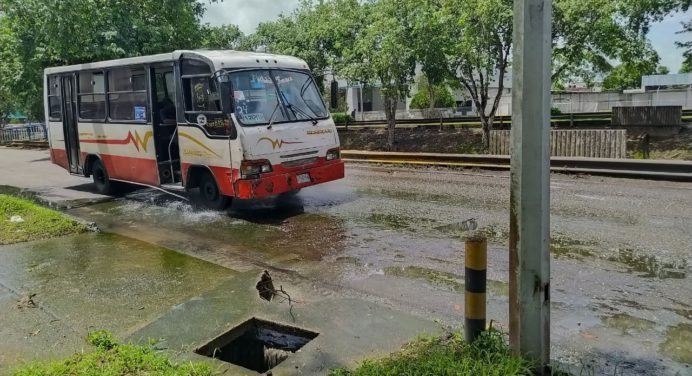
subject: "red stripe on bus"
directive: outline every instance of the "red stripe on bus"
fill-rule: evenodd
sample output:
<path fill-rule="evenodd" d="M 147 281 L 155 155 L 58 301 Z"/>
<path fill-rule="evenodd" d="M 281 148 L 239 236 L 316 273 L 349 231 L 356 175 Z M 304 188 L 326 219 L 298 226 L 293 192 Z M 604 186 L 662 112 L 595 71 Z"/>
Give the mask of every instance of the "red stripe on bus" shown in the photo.
<path fill-rule="evenodd" d="M 155 186 L 159 186 L 159 180 L 156 160 L 150 159 L 128 157 L 100 154 L 102 160 L 110 178 L 115 179 L 128 181 Z"/>

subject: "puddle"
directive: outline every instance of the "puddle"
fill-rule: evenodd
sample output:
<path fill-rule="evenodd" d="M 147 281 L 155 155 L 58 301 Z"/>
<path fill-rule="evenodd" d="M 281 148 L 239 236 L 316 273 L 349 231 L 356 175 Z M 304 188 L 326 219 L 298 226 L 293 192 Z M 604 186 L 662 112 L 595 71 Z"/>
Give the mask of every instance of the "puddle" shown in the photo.
<path fill-rule="evenodd" d="M 270 370 L 282 362 L 309 342 L 318 336 L 318 334 L 307 330 L 283 325 L 255 318 L 252 318 L 209 342 L 209 343 L 195 350 L 198 354 L 228 362 L 260 373 L 264 373 Z"/>
<path fill-rule="evenodd" d="M 453 196 L 429 193 L 421 193 L 410 191 L 405 191 L 371 188 L 363 188 L 356 191 L 360 194 L 368 196 L 380 196 L 391 199 L 408 201 L 429 202 L 444 202 L 462 204 L 468 200 L 462 199 L 458 199 L 454 200 L 453 198 L 457 198 L 459 196 Z"/>
<path fill-rule="evenodd" d="M 240 207 L 228 212 L 200 211 L 185 202 L 175 201 L 156 203 L 127 200 L 118 202 L 95 205 L 86 215 L 91 219 L 99 222 L 105 230 L 123 227 L 133 227 L 143 231 L 155 224 L 155 230 L 163 228 L 176 233 L 176 239 L 183 238 L 191 244 L 199 244 L 201 239 L 210 243 L 218 242 L 265 254 L 274 257 L 289 258 L 296 260 L 320 261 L 323 256 L 334 253 L 344 248 L 346 239 L 346 232 L 343 221 L 333 216 L 322 214 L 305 213 L 294 208 L 266 207 L 262 205 L 250 208 Z"/>
<path fill-rule="evenodd" d="M 682 323 L 680 325 L 668 327 L 665 334 L 665 341 L 660 346 L 660 351 L 674 360 L 683 363 L 692 364 L 692 324 Z"/>
<path fill-rule="evenodd" d="M 415 279 L 419 279 L 424 280 L 433 285 L 444 287 L 456 292 L 464 292 L 464 278 L 452 273 L 443 272 L 426 268 L 416 266 L 396 267 L 391 266 L 384 268 L 384 273 L 385 275 Z"/>
<path fill-rule="evenodd" d="M 427 281 L 429 284 L 441 287 L 460 293 L 464 293 L 464 277 L 452 273 L 444 272 L 422 267 L 414 266 L 399 267 L 391 266 L 384 268 L 384 274 L 389 276 L 402 277 Z M 487 280 L 486 285 L 487 294 L 495 296 L 508 296 L 508 284 L 500 281 Z"/>
<path fill-rule="evenodd" d="M 683 317 L 689 320 L 692 320 L 692 310 L 688 309 L 667 309 L 677 314 L 678 315 Z"/>
<path fill-rule="evenodd" d="M 591 258 L 595 257 L 593 250 L 594 243 L 576 239 L 559 233 L 553 233 L 551 237 L 550 247 L 550 251 L 556 259 L 563 258 L 561 257 L 567 258 L 581 260 L 585 257 Z"/>
<path fill-rule="evenodd" d="M 639 273 L 640 277 L 650 278 L 673 279 L 682 279 L 686 278 L 687 261 L 684 259 L 678 262 L 658 260 L 656 256 L 643 254 L 639 251 L 628 248 L 618 250 L 617 254 L 606 258 L 610 261 L 625 265 L 630 273 Z"/>
<path fill-rule="evenodd" d="M 635 317 L 624 313 L 620 313 L 610 316 L 603 316 L 600 321 L 606 326 L 620 331 L 622 335 L 631 335 L 640 334 L 646 331 L 652 330 L 655 327 L 656 323 L 652 321 Z"/>

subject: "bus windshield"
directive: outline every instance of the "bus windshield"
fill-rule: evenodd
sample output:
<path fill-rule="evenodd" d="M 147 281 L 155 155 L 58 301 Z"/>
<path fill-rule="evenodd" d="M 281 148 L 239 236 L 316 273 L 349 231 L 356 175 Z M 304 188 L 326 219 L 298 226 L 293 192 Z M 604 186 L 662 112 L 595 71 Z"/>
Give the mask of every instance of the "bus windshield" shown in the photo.
<path fill-rule="evenodd" d="M 287 122 L 305 121 L 309 120 L 314 122 L 318 119 L 326 119 L 329 115 L 313 79 L 309 74 L 297 71 L 281 70 L 271 69 L 273 70 L 248 70 L 228 73 L 222 80 L 230 84 L 230 94 L 237 119 L 245 126 L 263 125 Z"/>

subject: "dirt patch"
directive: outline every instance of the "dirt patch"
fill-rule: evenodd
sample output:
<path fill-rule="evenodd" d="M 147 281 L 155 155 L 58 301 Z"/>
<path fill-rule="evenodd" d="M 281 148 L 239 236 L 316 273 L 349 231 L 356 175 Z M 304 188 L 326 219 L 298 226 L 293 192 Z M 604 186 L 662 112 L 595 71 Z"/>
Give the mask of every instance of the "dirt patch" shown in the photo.
<path fill-rule="evenodd" d="M 666 159 L 685 160 L 692 161 L 692 128 L 683 128 L 681 132 L 675 135 L 668 137 L 651 137 L 650 144 L 650 152 L 649 159 Z M 636 134 L 628 132 L 628 140 L 627 144 L 628 158 L 639 159 L 643 159 L 644 155 L 643 146 L 639 138 L 642 134 Z"/>
<path fill-rule="evenodd" d="M 479 153 L 483 150 L 481 140 L 482 134 L 480 129 L 453 129 L 428 126 L 424 127 L 395 129 L 395 151 L 414 152 L 460 153 L 469 154 Z M 340 141 L 343 149 L 377 151 L 386 151 L 387 129 L 350 129 L 346 130 L 339 130 Z"/>

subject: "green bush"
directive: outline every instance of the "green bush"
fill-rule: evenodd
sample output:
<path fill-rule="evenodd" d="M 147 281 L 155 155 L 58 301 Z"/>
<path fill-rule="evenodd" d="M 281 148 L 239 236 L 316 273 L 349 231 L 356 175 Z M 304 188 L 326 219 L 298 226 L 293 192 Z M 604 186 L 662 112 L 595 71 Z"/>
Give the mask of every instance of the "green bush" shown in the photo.
<path fill-rule="evenodd" d="M 456 102 L 454 98 L 446 86 L 435 86 L 434 91 L 435 100 L 434 107 L 437 108 L 447 108 L 454 107 Z M 412 99 L 410 107 L 413 109 L 426 109 L 430 107 L 430 97 L 427 88 L 419 88 L 419 90 Z"/>
<path fill-rule="evenodd" d="M 558 115 L 562 114 L 562 112 L 559 108 L 555 107 L 551 107 L 551 115 Z"/>
<path fill-rule="evenodd" d="M 337 113 L 332 113 L 332 117 L 335 123 L 339 124 L 343 124 L 344 123 L 348 120 L 350 122 L 354 120 L 349 116 L 351 115 L 341 112 L 335 112 Z"/>

